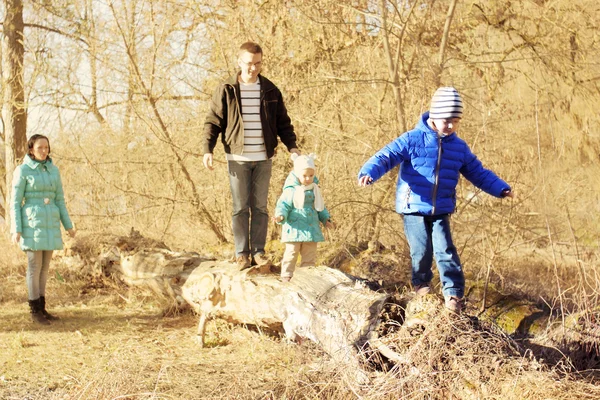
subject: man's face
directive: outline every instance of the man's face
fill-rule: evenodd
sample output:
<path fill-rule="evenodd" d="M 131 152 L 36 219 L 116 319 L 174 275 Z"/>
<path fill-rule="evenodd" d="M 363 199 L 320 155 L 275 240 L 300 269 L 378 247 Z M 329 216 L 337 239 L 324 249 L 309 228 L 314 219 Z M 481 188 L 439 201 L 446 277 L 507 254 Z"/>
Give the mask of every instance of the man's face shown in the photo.
<path fill-rule="evenodd" d="M 461 120 L 460 118 L 451 118 L 447 119 L 432 119 L 434 126 L 435 130 L 442 136 L 446 136 L 454 132 L 458 129 L 459 124 Z"/>
<path fill-rule="evenodd" d="M 257 77 L 261 70 L 262 62 L 262 54 L 258 53 L 254 54 L 247 51 L 243 51 L 240 55 L 238 59 L 238 64 L 241 69 L 241 78 L 243 82 L 248 83 L 252 83 L 256 82 Z"/>

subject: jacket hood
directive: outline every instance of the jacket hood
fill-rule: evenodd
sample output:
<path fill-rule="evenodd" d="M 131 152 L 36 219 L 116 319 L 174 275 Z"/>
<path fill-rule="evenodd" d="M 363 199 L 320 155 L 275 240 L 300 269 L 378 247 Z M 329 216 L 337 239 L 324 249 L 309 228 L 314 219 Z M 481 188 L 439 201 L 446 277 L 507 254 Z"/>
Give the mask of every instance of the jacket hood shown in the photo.
<path fill-rule="evenodd" d="M 300 186 L 300 182 L 298 178 L 296 176 L 293 171 L 291 172 L 290 172 L 285 181 L 283 187 L 284 191 L 287 188 L 295 188 L 296 186 Z M 318 185 L 319 181 L 317 177 L 315 175 L 314 179 L 314 183 Z"/>

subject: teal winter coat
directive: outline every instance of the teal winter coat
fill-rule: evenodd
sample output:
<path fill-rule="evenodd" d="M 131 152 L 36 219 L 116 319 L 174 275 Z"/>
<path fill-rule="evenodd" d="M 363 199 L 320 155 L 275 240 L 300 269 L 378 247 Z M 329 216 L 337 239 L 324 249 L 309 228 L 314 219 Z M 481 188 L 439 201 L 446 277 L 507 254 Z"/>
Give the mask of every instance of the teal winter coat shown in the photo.
<path fill-rule="evenodd" d="M 26 154 L 23 163 L 16 168 L 13 176 L 12 193 L 10 206 L 11 224 L 11 233 L 21 233 L 20 248 L 25 251 L 58 250 L 63 248 L 60 226 L 61 222 L 66 230 L 72 229 L 73 225 L 67 212 L 62 184 L 59 171 L 50 158 L 43 162 L 36 161 Z"/>
<path fill-rule="evenodd" d="M 309 190 L 305 191 L 305 196 L 304 207 L 301 209 L 294 208 L 293 199 L 295 188 L 301 184 L 292 171 L 285 180 L 283 192 L 278 201 L 275 212 L 275 217 L 283 216 L 284 220 L 279 223 L 282 224 L 282 237 L 281 241 L 285 243 L 300 242 L 321 242 L 325 240 L 319 223 L 325 224 L 330 217 L 327 207 L 322 212 L 317 212 L 314 207 L 314 194 L 313 190 Z M 314 183 L 318 185 L 318 180 L 315 176 Z"/>

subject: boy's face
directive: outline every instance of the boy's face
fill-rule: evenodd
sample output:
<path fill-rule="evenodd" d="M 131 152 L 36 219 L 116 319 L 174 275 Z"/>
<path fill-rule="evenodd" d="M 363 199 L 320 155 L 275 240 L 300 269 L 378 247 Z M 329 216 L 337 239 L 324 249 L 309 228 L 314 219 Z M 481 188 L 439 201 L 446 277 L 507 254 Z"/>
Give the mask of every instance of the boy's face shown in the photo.
<path fill-rule="evenodd" d="M 442 136 L 446 136 L 454 132 L 458 129 L 459 124 L 461 120 L 460 118 L 451 118 L 447 119 L 433 119 L 434 129 Z"/>
<path fill-rule="evenodd" d="M 262 54 L 258 53 L 254 54 L 247 51 L 243 51 L 239 56 L 238 60 L 238 64 L 241 70 L 241 78 L 243 82 L 248 83 L 252 83 L 256 82 L 257 77 L 261 70 L 262 62 Z"/>
<path fill-rule="evenodd" d="M 314 169 L 310 168 L 303 170 L 298 178 L 301 184 L 305 186 L 310 184 L 313 183 L 314 179 Z"/>

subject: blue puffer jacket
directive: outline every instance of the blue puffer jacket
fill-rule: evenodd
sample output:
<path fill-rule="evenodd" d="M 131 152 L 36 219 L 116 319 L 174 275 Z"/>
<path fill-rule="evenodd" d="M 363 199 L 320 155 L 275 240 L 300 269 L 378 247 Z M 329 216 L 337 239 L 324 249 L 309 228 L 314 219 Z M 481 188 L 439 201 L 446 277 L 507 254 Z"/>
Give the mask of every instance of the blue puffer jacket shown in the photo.
<path fill-rule="evenodd" d="M 445 137 L 440 137 L 427 123 L 429 112 L 425 112 L 414 129 L 405 133 L 384 147 L 366 162 L 359 172 L 358 177 L 369 176 L 375 181 L 396 166 L 401 165 L 396 190 L 396 212 L 404 214 L 417 213 L 427 215 L 440 215 L 454 212 L 456 204 L 456 188 L 460 173 L 477 187 L 494 196 L 502 197 L 502 190 L 509 190 L 510 186 L 491 171 L 485 168 L 465 142 L 454 133 Z"/>
<path fill-rule="evenodd" d="M 298 242 L 322 242 L 324 239 L 319 222 L 325 224 L 330 217 L 327 207 L 322 212 L 317 212 L 314 207 L 314 194 L 313 190 L 309 190 L 305 191 L 304 207 L 301 209 L 294 208 L 293 199 L 295 188 L 301 184 L 292 171 L 285 180 L 283 192 L 278 201 L 275 212 L 275 216 L 283 216 L 284 220 L 279 224 L 283 224 L 281 241 L 285 243 Z M 318 180 L 315 176 L 314 183 L 318 185 Z"/>
<path fill-rule="evenodd" d="M 44 162 L 37 161 L 26 155 L 22 164 L 15 169 L 13 177 L 12 192 L 10 207 L 12 233 L 21 233 L 21 249 L 25 251 L 54 250 L 59 250 L 63 248 L 60 227 L 61 222 L 66 230 L 72 229 L 73 227 L 66 208 L 63 189 L 59 171 L 49 158 Z"/>

